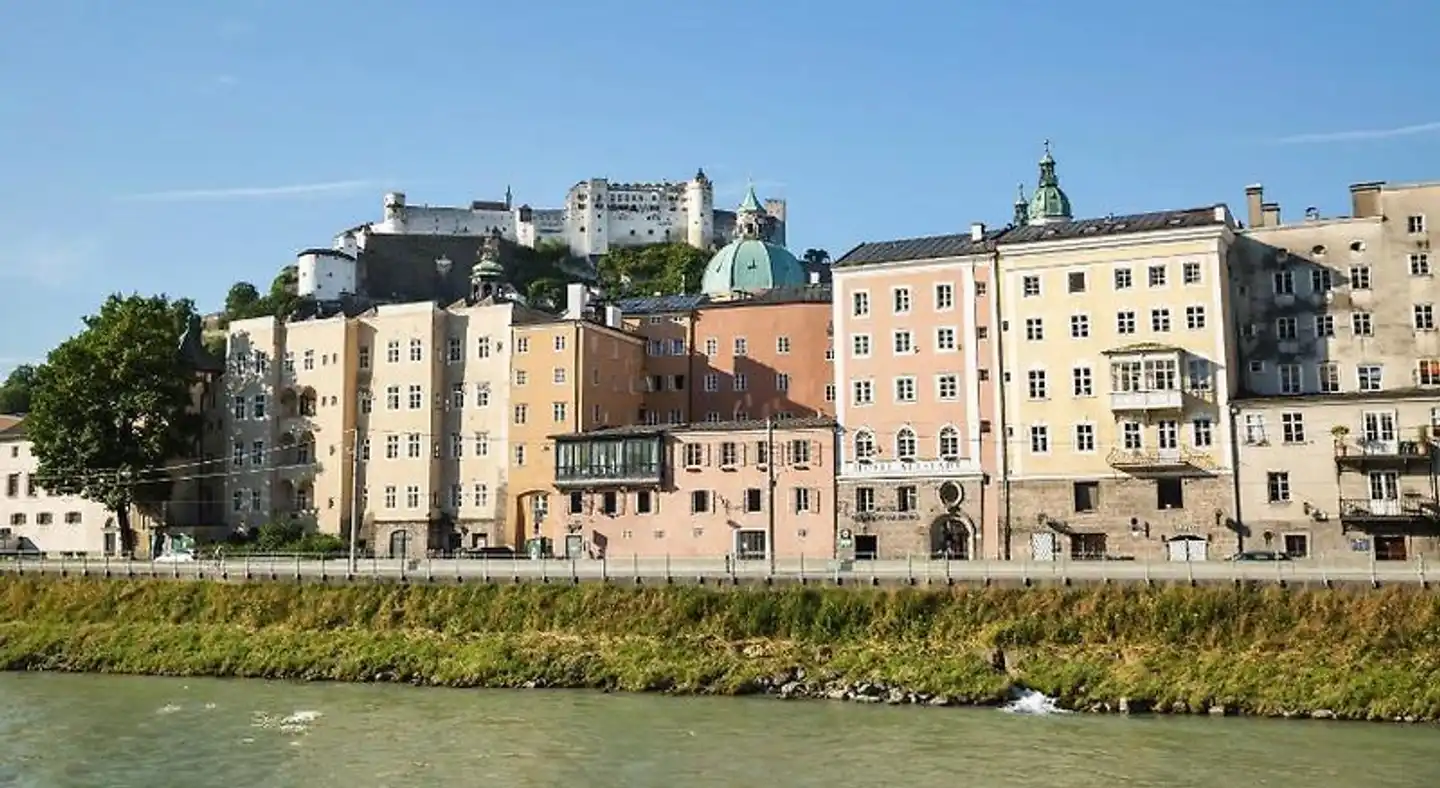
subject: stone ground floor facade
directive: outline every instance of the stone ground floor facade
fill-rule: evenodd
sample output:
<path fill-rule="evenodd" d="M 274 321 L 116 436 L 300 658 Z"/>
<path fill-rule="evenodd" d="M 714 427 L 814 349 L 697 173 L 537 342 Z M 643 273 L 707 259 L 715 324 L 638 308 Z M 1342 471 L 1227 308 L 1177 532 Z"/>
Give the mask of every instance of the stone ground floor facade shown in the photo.
<path fill-rule="evenodd" d="M 838 478 L 836 557 L 861 559 L 947 558 L 961 560 L 1001 558 L 995 524 L 998 520 L 998 486 L 984 483 L 979 476 L 957 477 Z"/>
<path fill-rule="evenodd" d="M 1008 512 L 1001 528 L 1008 531 L 1011 560 L 1021 561 L 1095 560 L 1171 561 L 1223 560 L 1240 550 L 1243 540 L 1233 519 L 1234 497 L 1233 477 L 1229 475 L 1150 478 L 1124 477 L 1117 478 L 1050 480 L 1011 480 L 1008 491 Z"/>
<path fill-rule="evenodd" d="M 1252 536 L 1247 540 L 1247 549 L 1285 552 L 1294 560 L 1302 560 L 1337 566 L 1351 566 L 1376 562 L 1412 562 L 1423 561 L 1440 567 L 1440 527 L 1432 523 L 1382 522 L 1357 524 L 1328 519 L 1320 520 L 1298 513 L 1297 517 L 1279 518 L 1273 517 L 1246 519 Z"/>

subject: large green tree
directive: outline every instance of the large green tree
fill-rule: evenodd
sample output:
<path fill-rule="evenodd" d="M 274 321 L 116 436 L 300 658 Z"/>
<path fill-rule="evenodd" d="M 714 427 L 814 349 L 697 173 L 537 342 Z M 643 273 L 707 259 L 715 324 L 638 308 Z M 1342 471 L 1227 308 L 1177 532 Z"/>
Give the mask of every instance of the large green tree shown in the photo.
<path fill-rule="evenodd" d="M 698 292 L 706 264 L 711 256 L 709 252 L 681 243 L 667 243 L 636 247 L 622 247 L 613 249 L 601 258 L 598 265 L 599 282 L 606 292 L 620 297 L 680 294 Z"/>
<path fill-rule="evenodd" d="M 37 367 L 28 364 L 15 367 L 8 376 L 3 385 L 0 385 L 0 414 L 23 414 L 30 410 Z"/>
<path fill-rule="evenodd" d="M 133 552 L 135 539 L 129 515 L 132 505 L 147 509 L 166 499 L 171 486 L 167 463 L 190 453 L 201 430 L 201 417 L 191 408 L 195 371 L 179 351 L 179 340 L 195 308 L 189 300 L 171 300 L 164 296 L 115 295 L 107 299 L 96 314 L 84 318 L 85 329 L 56 347 L 36 372 L 35 390 L 25 428 L 39 462 L 38 472 L 43 487 L 57 493 L 79 495 L 105 505 L 114 513 L 124 552 Z"/>

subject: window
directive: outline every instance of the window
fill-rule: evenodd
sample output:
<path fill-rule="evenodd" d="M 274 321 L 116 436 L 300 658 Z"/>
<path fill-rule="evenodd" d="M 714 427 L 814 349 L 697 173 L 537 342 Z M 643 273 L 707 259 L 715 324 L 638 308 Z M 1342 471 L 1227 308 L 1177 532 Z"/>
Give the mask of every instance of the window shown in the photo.
<path fill-rule="evenodd" d="M 779 354 L 787 354 L 791 352 L 791 341 L 789 337 L 785 336 L 776 337 L 776 352 Z"/>
<path fill-rule="evenodd" d="M 1353 334 L 1358 337 L 1364 337 L 1373 336 L 1373 318 L 1370 312 L 1352 312 L 1351 319 Z"/>
<path fill-rule="evenodd" d="M 552 404 L 552 420 L 557 423 L 564 423 L 567 419 L 567 403 L 561 402 L 556 402 Z"/>
<path fill-rule="evenodd" d="M 1207 322 L 1205 306 L 1199 305 L 1185 307 L 1186 325 L 1189 330 L 1198 330 L 1206 328 Z"/>
<path fill-rule="evenodd" d="M 308 371 L 315 369 L 315 355 L 314 350 L 308 349 L 303 351 L 302 356 L 302 369 Z"/>
<path fill-rule="evenodd" d="M 1357 367 L 1357 380 L 1359 390 L 1363 392 L 1373 392 L 1382 390 L 1382 366 L 1374 364 L 1362 364 Z"/>
<path fill-rule="evenodd" d="M 1279 364 L 1277 368 L 1280 392 L 1282 394 L 1301 394 L 1303 386 L 1301 365 L 1296 364 Z"/>
<path fill-rule="evenodd" d="M 393 509 L 397 506 L 398 491 L 396 485 L 387 485 L 384 490 L 384 508 Z"/>
<path fill-rule="evenodd" d="M 1293 272 L 1289 269 L 1283 269 L 1272 274 L 1272 288 L 1275 295 L 1293 295 L 1295 290 Z"/>
<path fill-rule="evenodd" d="M 514 372 L 514 386 L 525 386 L 528 382 L 528 370 L 521 369 Z"/>
<path fill-rule="evenodd" d="M 870 311 L 870 302 L 869 293 L 865 291 L 859 291 L 852 294 L 852 316 L 857 317 L 865 317 L 869 315 Z"/>
<path fill-rule="evenodd" d="M 790 385 L 790 376 L 785 373 L 777 373 L 775 377 L 775 387 L 778 392 L 788 392 Z"/>
<path fill-rule="evenodd" d="M 905 376 L 896 378 L 894 382 L 895 394 L 895 401 L 901 403 L 910 403 L 916 401 L 916 382 L 914 377 Z"/>
<path fill-rule="evenodd" d="M 1338 363 L 1322 363 L 1317 365 L 1317 388 L 1322 393 L 1338 393 L 1340 389 L 1340 377 Z"/>
<path fill-rule="evenodd" d="M 517 337 L 515 343 L 515 353 L 519 354 L 528 353 L 529 347 L 529 337 Z"/>
<path fill-rule="evenodd" d="M 912 333 L 908 330 L 897 330 L 893 332 L 893 352 L 898 355 L 909 354 L 915 351 Z"/>
<path fill-rule="evenodd" d="M 708 490 L 696 490 L 691 492 L 691 514 L 698 514 L 707 513 L 711 511 L 710 504 L 711 504 L 710 493 Z"/>
<path fill-rule="evenodd" d="M 1161 420 L 1156 423 L 1157 446 L 1161 449 L 1178 449 L 1179 437 L 1178 423 L 1173 420 Z"/>
<path fill-rule="evenodd" d="M 1125 450 L 1130 451 L 1140 450 L 1143 446 L 1143 434 L 1139 423 L 1132 421 L 1126 421 L 1121 423 L 1121 428 L 1122 446 Z"/>
<path fill-rule="evenodd" d="M 719 389 L 719 375 L 716 373 L 707 373 L 703 379 L 703 389 L 707 392 L 717 392 Z"/>
<path fill-rule="evenodd" d="M 553 338 L 553 347 L 555 352 L 563 352 L 567 346 L 567 338 L 563 335 L 558 335 Z"/>
<path fill-rule="evenodd" d="M 421 504 L 420 486 L 416 485 L 409 485 L 406 489 L 406 507 L 410 509 L 418 509 Z"/>
<path fill-rule="evenodd" d="M 1407 217 L 1407 232 L 1411 234 L 1420 234 L 1426 232 L 1426 217 L 1423 215 L 1411 215 Z"/>
<path fill-rule="evenodd" d="M 1071 337 L 1076 339 L 1089 337 L 1090 333 L 1090 323 L 1089 316 L 1081 314 L 1070 316 L 1070 333 Z"/>
<path fill-rule="evenodd" d="M 1320 338 L 1335 337 L 1335 328 L 1334 315 L 1328 314 L 1322 315 L 1315 315 L 1313 319 L 1313 329 L 1316 337 Z"/>
<path fill-rule="evenodd" d="M 1046 399 L 1048 395 L 1048 390 L 1047 375 L 1045 370 L 1030 370 L 1028 373 L 1028 394 L 1030 399 L 1035 400 Z"/>
<path fill-rule="evenodd" d="M 802 514 L 812 511 L 812 491 L 807 488 L 794 488 L 792 491 L 792 511 L 797 514 Z"/>
<path fill-rule="evenodd" d="M 651 492 L 647 490 L 642 490 L 636 492 L 635 511 L 638 514 L 650 514 L 654 512 L 654 504 Z"/>
<path fill-rule="evenodd" d="M 515 465 L 520 466 L 524 466 L 526 463 L 526 447 L 522 444 L 514 446 L 513 452 Z"/>
<path fill-rule="evenodd" d="M 1136 316 L 1134 311 L 1119 311 L 1116 317 L 1116 330 L 1118 334 L 1125 335 L 1134 334 L 1136 331 Z"/>
<path fill-rule="evenodd" d="M 1131 269 L 1127 268 L 1116 268 L 1113 275 L 1114 290 L 1123 290 L 1133 288 L 1133 277 Z"/>
<path fill-rule="evenodd" d="M 477 338 L 476 344 L 477 350 L 477 358 L 482 359 L 486 359 L 490 357 L 491 353 L 491 341 L 490 337 L 486 336 Z"/>
<path fill-rule="evenodd" d="M 489 405 L 490 397 L 489 384 L 482 382 L 476 384 L 475 393 L 475 403 L 476 407 L 485 407 Z"/>
<path fill-rule="evenodd" d="M 407 456 L 412 459 L 419 459 L 422 455 L 422 441 L 421 436 L 417 433 L 412 433 L 407 436 Z"/>
<path fill-rule="evenodd" d="M 1067 284 L 1068 292 L 1072 294 L 1078 294 L 1086 292 L 1087 287 L 1086 274 L 1082 271 L 1068 273 L 1067 278 Z"/>
<path fill-rule="evenodd" d="M 1202 392 L 1211 390 L 1212 384 L 1212 371 L 1210 362 L 1206 359 L 1191 358 L 1187 362 L 1187 375 L 1190 391 Z"/>
<path fill-rule="evenodd" d="M 952 352 L 957 349 L 956 330 L 952 327 L 941 327 L 936 329 L 935 342 L 935 348 L 937 352 Z"/>
<path fill-rule="evenodd" d="M 1092 481 L 1073 482 L 1073 508 L 1076 513 L 1092 512 L 1098 510 L 1099 483 Z"/>
<path fill-rule="evenodd" d="M 1440 386 L 1440 359 L 1422 359 L 1417 362 L 1417 374 L 1416 379 L 1419 386 L 1430 387 Z"/>
<path fill-rule="evenodd" d="M 944 401 L 950 401 L 958 399 L 958 375 L 951 373 L 938 375 L 936 378 L 936 393 L 937 399 Z"/>
<path fill-rule="evenodd" d="M 1281 414 L 1282 436 L 1282 441 L 1287 444 L 1298 444 L 1305 443 L 1305 430 L 1303 414 L 1299 412 L 1286 412 Z"/>
<path fill-rule="evenodd" d="M 1032 425 L 1030 428 L 1030 448 L 1033 453 L 1041 454 L 1050 452 L 1050 444 L 1048 426 L 1044 425 Z"/>
<path fill-rule="evenodd" d="M 447 343 L 447 363 L 453 363 L 463 360 L 463 338 L 453 336 L 448 338 Z"/>
<path fill-rule="evenodd" d="M 424 403 L 423 388 L 418 384 L 411 384 L 408 390 L 408 406 L 410 410 L 418 410 L 422 408 Z"/>
<path fill-rule="evenodd" d="M 567 381 L 567 372 L 565 368 L 561 367 L 554 367 L 552 374 L 552 383 L 559 385 L 564 385 Z"/>
<path fill-rule="evenodd" d="M 1189 285 L 1199 284 L 1202 280 L 1202 272 L 1200 263 L 1196 261 L 1185 261 L 1182 266 L 1182 276 L 1184 284 Z"/>
<path fill-rule="evenodd" d="M 732 390 L 739 392 L 746 391 L 748 388 L 748 379 L 745 374 L 737 373 L 732 377 Z"/>
<path fill-rule="evenodd" d="M 371 351 L 369 345 L 362 345 L 358 347 L 357 358 L 358 369 L 365 370 L 371 369 Z M 288 352 L 286 355 L 286 365 L 287 371 L 293 371 L 293 358 Z"/>
<path fill-rule="evenodd" d="M 1022 293 L 1024 297 L 1038 297 L 1041 293 L 1041 285 L 1039 276 L 1028 275 L 1023 277 L 1022 282 Z"/>
<path fill-rule="evenodd" d="M 397 435 L 386 435 L 386 459 L 398 459 L 400 455 L 400 437 Z"/>
<path fill-rule="evenodd" d="M 387 343 L 386 359 L 387 363 L 398 363 L 400 360 L 400 341 L 391 339 Z"/>
<path fill-rule="evenodd" d="M 1032 341 L 1042 341 L 1044 338 L 1043 318 L 1034 317 L 1025 319 L 1026 339 Z"/>
<path fill-rule="evenodd" d="M 1431 266 L 1427 253 L 1411 253 L 1409 256 L 1409 268 L 1411 276 L 1431 276 Z"/>
<path fill-rule="evenodd" d="M 910 427 L 903 427 L 896 433 L 896 456 L 902 460 L 914 460 L 917 454 L 918 446 L 916 433 Z"/>
<path fill-rule="evenodd" d="M 1272 503 L 1283 503 L 1291 500 L 1290 481 L 1288 472 L 1268 472 L 1266 476 L 1267 492 L 1268 501 Z"/>
<path fill-rule="evenodd" d="M 718 355 L 718 351 L 719 343 L 717 338 L 711 337 L 705 340 L 705 354 L 712 357 Z"/>
<path fill-rule="evenodd" d="M 232 403 L 232 417 L 236 420 L 242 420 L 246 418 L 247 414 L 247 399 L 243 396 L 237 396 Z"/>
<path fill-rule="evenodd" d="M 1148 283 L 1150 287 L 1155 288 L 1166 286 L 1167 280 L 1167 270 L 1164 264 L 1148 266 Z"/>
<path fill-rule="evenodd" d="M 827 402 L 834 402 L 836 398 L 836 388 L 834 383 L 826 383 L 824 389 L 824 400 Z"/>
<path fill-rule="evenodd" d="M 267 399 L 265 394 L 258 394 L 253 396 L 251 403 L 251 417 L 257 420 L 266 418 L 267 412 Z"/>
<path fill-rule="evenodd" d="M 902 485 L 896 488 L 896 509 L 900 512 L 914 512 L 918 507 L 918 490 L 916 486 L 912 485 Z"/>
<path fill-rule="evenodd" d="M 1151 310 L 1151 315 L 1152 331 L 1157 332 L 1166 332 L 1170 331 L 1171 325 L 1170 310 L 1165 308 L 1160 308 Z"/>
<path fill-rule="evenodd" d="M 1369 266 L 1352 266 L 1349 271 L 1350 279 L 1350 286 L 1352 290 L 1371 290 L 1371 270 Z"/>
<path fill-rule="evenodd" d="M 1074 428 L 1074 450 L 1078 452 L 1091 452 L 1095 451 L 1096 440 L 1095 425 L 1086 423 L 1088 424 L 1077 424 Z"/>
<path fill-rule="evenodd" d="M 935 307 L 936 311 L 947 311 L 953 308 L 954 304 L 954 288 L 952 284 L 948 283 L 940 283 L 935 285 L 934 290 Z"/>
<path fill-rule="evenodd" d="M 1334 284 L 1334 273 L 1331 268 L 1323 267 L 1315 267 L 1310 271 L 1311 285 L 1311 290 L 1315 293 L 1325 293 L 1333 290 Z"/>
<path fill-rule="evenodd" d="M 1297 338 L 1298 334 L 1298 320 L 1294 317 L 1281 317 L 1276 319 L 1276 335 L 1279 340 L 1292 340 Z"/>
<path fill-rule="evenodd" d="M 1265 418 L 1263 414 L 1245 414 L 1244 421 L 1244 443 L 1251 445 L 1262 445 L 1267 443 Z"/>
<path fill-rule="evenodd" d="M 1435 325 L 1434 308 L 1432 304 L 1416 304 L 1413 308 L 1413 319 L 1415 331 L 1434 331 L 1436 327 Z"/>
<path fill-rule="evenodd" d="M 959 455 L 959 435 L 957 429 L 951 426 L 946 426 L 941 429 L 938 438 L 938 456 L 943 460 L 956 460 Z"/>
<path fill-rule="evenodd" d="M 251 466 L 259 466 L 265 464 L 265 443 L 262 439 L 252 442 L 251 449 Z"/>
<path fill-rule="evenodd" d="M 524 404 L 519 404 L 514 406 L 513 411 L 513 424 L 522 425 L 526 423 L 528 414 L 528 407 Z"/>
<path fill-rule="evenodd" d="M 409 358 L 411 362 L 419 362 L 424 360 L 424 351 L 423 340 L 416 338 L 411 338 L 409 345 Z"/>
<path fill-rule="evenodd" d="M 868 405 L 873 403 L 873 382 L 869 380 L 852 381 L 853 404 L 858 405 Z"/>
<path fill-rule="evenodd" d="M 733 342 L 733 355 L 742 357 L 748 355 L 748 344 L 745 337 L 736 337 Z"/>
<path fill-rule="evenodd" d="M 852 352 L 852 356 L 857 357 L 868 357 L 871 352 L 871 337 L 867 334 L 856 334 L 851 336 Z"/>
<path fill-rule="evenodd" d="M 875 510 L 876 505 L 874 488 L 868 487 L 858 487 L 856 490 L 856 497 L 855 508 L 857 512 L 871 512 Z"/>
<path fill-rule="evenodd" d="M 857 459 L 868 459 L 874 456 L 875 450 L 875 442 L 873 433 L 863 429 L 858 431 L 855 436 L 855 454 Z"/>
<path fill-rule="evenodd" d="M 452 432 L 449 436 L 449 456 L 453 459 L 458 459 L 463 457 L 464 451 L 464 436 L 458 432 Z"/>
<path fill-rule="evenodd" d="M 909 287 L 897 287 L 892 290 L 893 313 L 898 314 L 905 314 L 910 312 L 911 308 L 911 292 Z"/>
<path fill-rule="evenodd" d="M 1192 421 L 1192 445 L 1198 448 L 1203 448 L 1213 446 L 1213 422 L 1208 418 L 1197 418 Z"/>

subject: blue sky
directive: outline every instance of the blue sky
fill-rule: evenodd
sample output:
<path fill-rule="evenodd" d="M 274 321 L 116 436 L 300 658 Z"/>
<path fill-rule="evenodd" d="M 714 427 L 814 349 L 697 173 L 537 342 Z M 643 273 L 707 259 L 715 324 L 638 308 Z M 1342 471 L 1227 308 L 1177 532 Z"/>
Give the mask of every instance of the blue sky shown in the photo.
<path fill-rule="evenodd" d="M 1362 5 L 1224 0 L 1180 5 L 1127 2 L 770 2 L 686 3 L 669 0 L 506 2 L 335 0 L 154 0 L 126 3 L 51 0 L 7 5 L 0 28 L 0 178 L 0 369 L 43 355 L 110 291 L 169 292 L 215 309 L 234 280 L 266 282 L 302 247 L 327 244 L 337 230 L 379 217 L 383 191 L 401 188 L 416 202 L 443 204 L 499 198 L 510 184 L 518 201 L 556 206 L 579 178 L 682 179 L 705 166 L 724 201 L 738 200 L 749 176 L 765 194 L 790 200 L 790 246 L 843 252 L 858 241 L 962 231 L 973 221 L 1005 222 L 1017 182 L 1033 183 L 1043 138 L 1052 138 L 1062 181 L 1081 216 L 1226 202 L 1243 214 L 1243 186 L 1259 180 L 1292 217 L 1312 204 L 1328 215 L 1347 211 L 1350 181 L 1440 179 L 1440 54 L 1407 32 L 1440 28 L 1440 8 L 1403 0 L 1372 0 Z"/>

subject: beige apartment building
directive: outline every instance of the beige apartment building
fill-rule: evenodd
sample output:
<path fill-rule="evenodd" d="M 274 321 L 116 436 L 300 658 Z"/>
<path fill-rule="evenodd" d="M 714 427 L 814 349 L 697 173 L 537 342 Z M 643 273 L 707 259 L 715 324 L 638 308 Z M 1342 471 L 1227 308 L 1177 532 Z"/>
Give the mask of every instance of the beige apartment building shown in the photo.
<path fill-rule="evenodd" d="M 4 487 L 0 492 L 0 555 L 15 551 L 42 552 L 52 556 L 95 556 L 116 555 L 119 550 L 119 533 L 112 514 L 101 504 L 76 496 L 54 495 L 45 490 L 37 474 L 38 462 L 25 435 L 23 419 L 12 416 L 0 416 L 0 474 Z"/>
<path fill-rule="evenodd" d="M 1277 203 L 1266 202 L 1260 185 L 1245 190 L 1249 225 L 1236 244 L 1245 261 L 1235 294 L 1237 332 L 1243 369 L 1242 391 L 1236 402 L 1240 461 L 1246 472 L 1239 489 L 1240 518 L 1247 525 L 1249 549 L 1277 551 L 1327 562 L 1402 560 L 1437 554 L 1440 520 L 1437 502 L 1435 437 L 1440 425 L 1440 340 L 1435 311 L 1440 295 L 1431 243 L 1433 222 L 1440 220 L 1440 184 L 1360 183 L 1351 186 L 1351 216 L 1328 218 L 1309 208 L 1301 220 L 1285 223 Z"/>
<path fill-rule="evenodd" d="M 519 546 L 536 537 L 547 537 L 556 545 L 563 545 L 563 530 L 554 508 L 557 491 L 555 484 L 556 458 L 552 436 L 636 423 L 642 409 L 645 339 L 623 330 L 620 312 L 614 306 L 602 309 L 603 323 L 583 317 L 583 306 L 575 304 L 572 287 L 572 307 L 564 318 L 540 317 L 514 325 L 511 357 L 507 494 L 513 504 L 507 509 L 511 543 Z"/>
<path fill-rule="evenodd" d="M 431 303 L 381 305 L 356 316 L 339 315 L 283 322 L 270 318 L 236 321 L 229 328 L 229 371 L 225 378 L 231 469 L 226 481 L 230 525 L 250 529 L 276 519 L 299 520 L 323 533 L 346 535 L 358 513 L 360 542 L 382 556 L 420 556 L 429 551 L 514 544 L 502 528 L 510 385 L 508 381 L 512 322 L 525 314 L 523 307 L 503 301 L 441 308 Z"/>
<path fill-rule="evenodd" d="M 906 557 L 1004 558 L 1004 547 L 998 531 L 999 498 L 994 471 L 998 466 L 994 327 L 996 323 L 992 276 L 996 234 L 976 224 L 969 233 L 861 244 L 836 261 L 832 269 L 834 296 L 836 411 L 843 427 L 837 485 L 840 550 L 861 559 Z"/>
<path fill-rule="evenodd" d="M 1233 553 L 1240 544 L 1234 517 L 1234 470 L 1229 410 L 1234 365 L 1227 288 L 1235 225 L 1224 205 L 1075 221 L 1053 175 L 1053 159 L 1048 185 L 1042 161 L 1042 181 L 1025 223 L 998 239 L 998 276 L 1005 435 L 1003 530 L 1012 537 L 1013 558 L 1025 560 L 1215 560 Z"/>
<path fill-rule="evenodd" d="M 556 552 L 569 557 L 646 558 L 732 557 L 741 561 L 766 559 L 773 553 L 777 559 L 816 559 L 817 565 L 836 556 L 837 537 L 834 502 L 835 422 L 824 417 L 765 422 L 750 421 L 608 428 L 556 436 L 553 480 L 563 507 L 556 522 Z"/>

